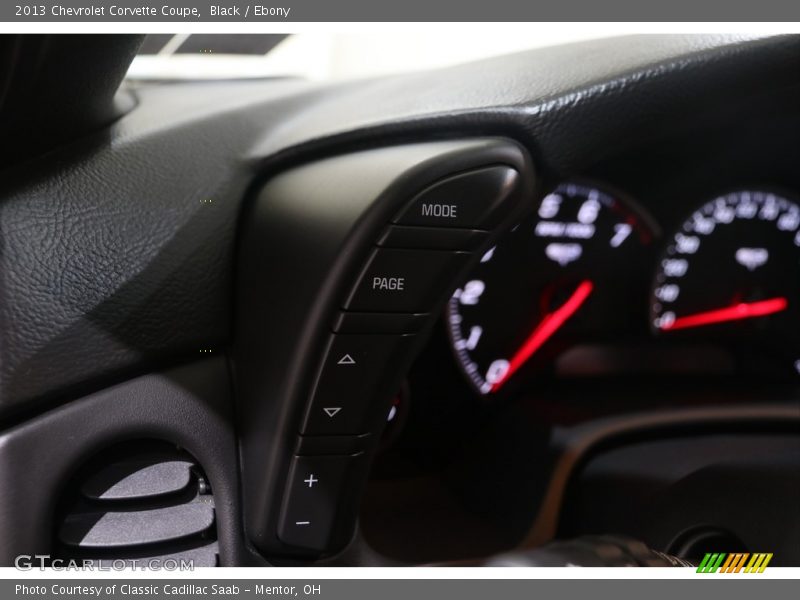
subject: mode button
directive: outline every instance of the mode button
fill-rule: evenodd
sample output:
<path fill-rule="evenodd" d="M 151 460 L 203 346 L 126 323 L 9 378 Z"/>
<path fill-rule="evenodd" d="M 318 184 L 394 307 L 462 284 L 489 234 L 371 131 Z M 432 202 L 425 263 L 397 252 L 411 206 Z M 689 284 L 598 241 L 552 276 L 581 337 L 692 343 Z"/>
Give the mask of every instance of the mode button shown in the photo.
<path fill-rule="evenodd" d="M 509 210 L 513 209 L 513 204 L 504 202 L 519 182 L 519 172 L 510 167 L 499 165 L 472 170 L 449 177 L 432 185 L 421 192 L 394 218 L 393 223 L 404 225 L 490 229 L 498 224 Z"/>

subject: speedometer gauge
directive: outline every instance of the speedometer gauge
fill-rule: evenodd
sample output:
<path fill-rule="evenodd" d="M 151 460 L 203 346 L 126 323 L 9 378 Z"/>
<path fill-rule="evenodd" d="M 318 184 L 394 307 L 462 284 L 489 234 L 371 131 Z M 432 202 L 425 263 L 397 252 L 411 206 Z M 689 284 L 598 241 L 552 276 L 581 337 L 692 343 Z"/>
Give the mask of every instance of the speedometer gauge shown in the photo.
<path fill-rule="evenodd" d="M 622 334 L 636 322 L 638 307 L 642 307 L 640 317 L 645 317 L 646 291 L 637 298 L 638 287 L 629 274 L 643 270 L 647 255 L 643 250 L 652 242 L 653 228 L 644 216 L 618 195 L 587 184 L 565 183 L 543 198 L 535 213 L 519 224 L 486 253 L 471 274 L 455 292 L 449 303 L 447 316 L 451 341 L 460 366 L 476 390 L 483 395 L 496 393 L 521 370 L 545 365 L 578 335 L 584 338 Z"/>
<path fill-rule="evenodd" d="M 785 361 L 788 368 L 799 371 L 800 297 L 800 205 L 778 195 L 759 191 L 740 191 L 715 198 L 693 213 L 669 242 L 656 275 L 651 312 L 651 325 L 656 332 L 666 337 L 702 336 L 727 342 L 751 356 L 773 353 L 776 360 Z"/>

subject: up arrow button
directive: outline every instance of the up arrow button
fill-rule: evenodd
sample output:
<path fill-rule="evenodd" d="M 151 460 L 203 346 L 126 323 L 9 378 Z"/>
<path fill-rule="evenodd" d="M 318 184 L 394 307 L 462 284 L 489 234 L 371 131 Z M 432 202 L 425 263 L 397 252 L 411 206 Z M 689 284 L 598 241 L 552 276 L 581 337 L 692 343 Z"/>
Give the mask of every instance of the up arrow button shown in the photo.
<path fill-rule="evenodd" d="M 338 360 L 337 364 L 342 365 L 352 365 L 356 364 L 356 361 L 352 358 L 350 354 L 345 354 Z"/>

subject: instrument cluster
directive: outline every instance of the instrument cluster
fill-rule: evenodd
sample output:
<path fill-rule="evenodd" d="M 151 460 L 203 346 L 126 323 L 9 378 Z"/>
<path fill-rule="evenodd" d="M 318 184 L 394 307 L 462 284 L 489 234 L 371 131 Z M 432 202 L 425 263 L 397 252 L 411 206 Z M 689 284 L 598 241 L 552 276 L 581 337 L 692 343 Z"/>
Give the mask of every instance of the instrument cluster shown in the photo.
<path fill-rule="evenodd" d="M 645 205 L 611 186 L 598 181 L 578 180 L 563 182 L 542 197 L 531 214 L 488 251 L 451 297 L 445 316 L 449 338 L 459 367 L 478 395 L 498 395 L 526 380 L 548 373 L 563 377 L 637 374 L 725 376 L 753 374 L 791 380 L 800 374 L 800 205 L 787 194 L 760 188 L 742 188 L 704 198 L 681 217 L 679 226 L 662 227 Z"/>

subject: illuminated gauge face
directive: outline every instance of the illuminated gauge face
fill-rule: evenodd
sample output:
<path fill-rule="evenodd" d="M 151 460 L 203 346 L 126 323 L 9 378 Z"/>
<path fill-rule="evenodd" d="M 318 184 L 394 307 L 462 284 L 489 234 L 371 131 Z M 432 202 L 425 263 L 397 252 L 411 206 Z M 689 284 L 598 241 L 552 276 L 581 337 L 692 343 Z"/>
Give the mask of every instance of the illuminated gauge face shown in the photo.
<path fill-rule="evenodd" d="M 616 195 L 589 185 L 569 183 L 561 185 L 542 200 L 535 213 L 519 224 L 486 253 L 471 274 L 458 288 L 449 302 L 447 318 L 454 352 L 463 371 L 475 389 L 485 395 L 498 393 L 510 381 L 524 380 L 524 372 L 544 368 L 577 337 L 622 335 L 636 319 L 646 316 L 646 284 L 637 288 L 629 274 L 645 267 L 648 254 L 642 250 L 651 244 L 653 233 L 640 214 Z M 642 286 L 641 298 L 635 295 Z"/>
<path fill-rule="evenodd" d="M 651 325 L 659 335 L 676 339 L 698 337 L 729 342 L 748 354 L 774 353 L 774 358 L 793 371 L 799 367 L 800 299 L 800 205 L 772 193 L 741 191 L 716 198 L 693 213 L 670 240 L 660 261 L 652 296 Z"/>

